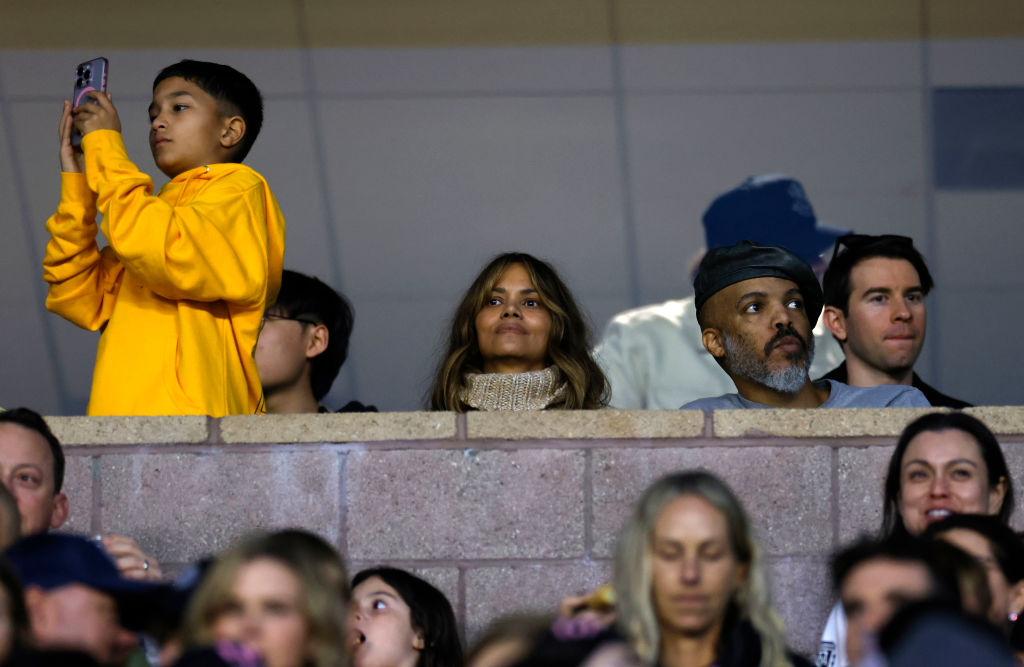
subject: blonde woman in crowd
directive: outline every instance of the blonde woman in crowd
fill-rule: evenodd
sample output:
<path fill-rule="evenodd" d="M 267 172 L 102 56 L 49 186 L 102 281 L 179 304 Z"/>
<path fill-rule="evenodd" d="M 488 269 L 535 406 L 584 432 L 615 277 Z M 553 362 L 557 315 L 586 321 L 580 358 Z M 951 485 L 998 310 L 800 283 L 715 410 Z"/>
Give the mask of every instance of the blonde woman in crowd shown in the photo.
<path fill-rule="evenodd" d="M 528 254 L 516 252 L 498 255 L 487 264 L 467 290 L 453 316 L 444 355 L 438 367 L 429 400 L 431 410 L 486 410 L 597 409 L 607 405 L 609 391 L 605 376 L 590 354 L 591 345 L 589 329 L 569 289 L 549 264 Z"/>
<path fill-rule="evenodd" d="M 193 647 L 212 646 L 218 654 L 236 662 L 259 658 L 266 667 L 335 667 L 346 664 L 344 653 L 344 623 L 350 598 L 346 567 L 337 552 L 320 538 L 302 531 L 291 530 L 248 538 L 220 556 L 191 601 L 186 615 L 185 644 Z M 188 664 L 188 653 L 179 664 Z"/>
<path fill-rule="evenodd" d="M 787 651 L 782 622 L 772 607 L 762 555 L 747 514 L 729 487 L 715 476 L 698 470 L 669 475 L 650 485 L 636 503 L 620 534 L 615 556 L 616 621 L 635 651 L 647 664 L 668 667 L 786 667 L 810 664 Z"/>

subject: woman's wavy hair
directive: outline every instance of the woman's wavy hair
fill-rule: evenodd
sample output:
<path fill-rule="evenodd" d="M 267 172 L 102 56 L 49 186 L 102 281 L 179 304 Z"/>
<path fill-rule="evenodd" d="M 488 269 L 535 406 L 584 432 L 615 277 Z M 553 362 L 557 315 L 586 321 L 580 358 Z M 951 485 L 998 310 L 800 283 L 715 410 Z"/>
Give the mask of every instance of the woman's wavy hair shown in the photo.
<path fill-rule="evenodd" d="M 659 625 L 652 599 L 652 538 L 656 520 L 666 506 L 681 496 L 695 496 L 704 500 L 725 515 L 731 550 L 738 561 L 747 568 L 746 578 L 730 602 L 725 618 L 750 622 L 762 642 L 760 667 L 787 667 L 792 664 L 787 656 L 783 623 L 772 607 L 765 565 L 749 519 L 737 497 L 725 483 L 712 474 L 702 471 L 683 471 L 665 476 L 648 487 L 635 504 L 620 533 L 616 548 L 614 580 L 617 600 L 616 609 L 619 626 L 638 655 L 648 664 L 657 664 L 661 641 Z M 723 626 L 719 642 L 719 659 L 730 628 Z"/>
<path fill-rule="evenodd" d="M 290 529 L 267 534 L 258 534 L 245 538 L 218 558 L 189 603 L 185 618 L 185 646 L 210 646 L 215 640 L 211 631 L 218 617 L 226 610 L 232 599 L 232 588 L 242 566 L 259 558 L 269 558 L 285 566 L 300 580 L 302 588 L 301 609 L 308 626 L 307 656 L 305 664 L 315 667 L 335 667 L 348 664 L 344 652 L 345 624 L 350 598 L 347 570 L 343 560 L 336 550 L 318 536 L 298 529 Z"/>
<path fill-rule="evenodd" d="M 471 408 L 458 397 L 467 373 L 483 373 L 484 361 L 479 350 L 475 321 L 476 316 L 490 297 L 494 286 L 508 267 L 518 264 L 523 266 L 537 292 L 538 299 L 550 312 L 552 323 L 547 350 L 548 363 L 557 366 L 567 382 L 564 402 L 556 406 L 563 409 L 597 409 L 608 405 L 609 387 L 603 372 L 591 355 L 590 329 L 570 291 L 551 265 L 526 253 L 508 252 L 494 257 L 481 271 L 464 295 L 452 318 L 445 353 L 437 369 L 429 398 L 429 409 L 464 412 Z"/>
<path fill-rule="evenodd" d="M 989 489 L 995 488 L 1001 482 L 1005 483 L 1005 492 L 1001 506 L 996 514 L 997 518 L 1004 523 L 1008 523 L 1015 504 L 1012 477 L 1009 472 L 1003 452 L 993 433 L 983 422 L 972 416 L 961 412 L 937 412 L 927 414 L 913 421 L 904 428 L 890 459 L 884 484 L 882 536 L 904 537 L 909 536 L 899 511 L 902 460 L 911 441 L 922 432 L 936 432 L 959 430 L 971 436 L 977 443 L 986 466 Z"/>

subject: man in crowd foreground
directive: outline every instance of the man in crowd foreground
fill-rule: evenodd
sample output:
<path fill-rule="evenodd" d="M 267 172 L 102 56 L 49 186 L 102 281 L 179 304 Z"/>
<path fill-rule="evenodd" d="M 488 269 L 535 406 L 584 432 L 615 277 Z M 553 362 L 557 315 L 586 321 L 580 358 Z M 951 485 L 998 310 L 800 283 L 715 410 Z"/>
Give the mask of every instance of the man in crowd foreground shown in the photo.
<path fill-rule="evenodd" d="M 831 380 L 810 382 L 809 370 L 814 350 L 814 337 L 810 334 L 823 308 L 823 293 L 810 266 L 786 248 L 743 241 L 734 245 L 709 251 L 702 260 L 694 283 L 696 314 L 704 347 L 732 379 L 739 393 L 695 400 L 685 405 L 683 409 L 805 408 L 908 407 L 929 407 L 921 391 L 904 385 L 889 385 L 874 387 L 853 387 Z"/>
<path fill-rule="evenodd" d="M 22 580 L 32 642 L 40 650 L 69 650 L 84 652 L 101 665 L 120 665 L 139 644 L 134 634 L 125 626 L 140 630 L 148 617 L 147 609 L 151 608 L 148 597 L 159 585 L 125 579 L 104 551 L 86 538 L 69 535 L 45 533 L 26 537 L 8 549 L 6 554 Z"/>
<path fill-rule="evenodd" d="M 67 520 L 69 513 L 69 500 L 62 491 L 65 469 L 65 459 L 61 444 L 40 415 L 28 408 L 17 408 L 7 411 L 0 411 L 0 479 L 16 500 L 21 519 L 21 535 L 28 536 L 59 529 Z M 109 534 L 102 537 L 102 545 L 114 560 L 124 576 L 136 579 L 159 580 L 162 576 L 157 559 L 145 554 L 134 540 L 126 536 Z"/>
<path fill-rule="evenodd" d="M 823 377 L 851 385 L 865 387 L 885 384 L 914 386 L 921 391 L 932 405 L 961 409 L 971 404 L 941 393 L 921 380 L 913 368 L 924 344 L 927 322 L 926 298 L 934 284 L 926 263 L 909 237 L 892 235 L 875 236 L 851 234 L 837 240 L 835 253 L 824 275 L 823 287 L 825 306 L 822 319 L 842 348 L 846 360 Z"/>

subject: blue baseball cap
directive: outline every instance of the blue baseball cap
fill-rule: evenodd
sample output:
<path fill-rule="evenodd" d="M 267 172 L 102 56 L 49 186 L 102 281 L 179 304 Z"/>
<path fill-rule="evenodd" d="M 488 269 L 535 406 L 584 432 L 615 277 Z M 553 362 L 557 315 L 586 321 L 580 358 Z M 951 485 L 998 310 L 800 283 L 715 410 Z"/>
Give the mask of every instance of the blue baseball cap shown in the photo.
<path fill-rule="evenodd" d="M 46 591 L 77 583 L 110 595 L 116 602 L 123 627 L 134 630 L 142 629 L 150 618 L 151 601 L 156 593 L 167 586 L 160 584 L 131 580 L 123 577 L 112 560 L 102 548 L 87 538 L 70 534 L 44 533 L 23 538 L 8 548 L 5 554 L 17 571 L 24 586 L 38 586 Z"/>
<path fill-rule="evenodd" d="M 743 240 L 750 240 L 761 244 L 786 247 L 809 264 L 815 264 L 823 251 L 835 243 L 836 239 L 850 231 L 820 226 L 802 185 L 797 180 L 776 174 L 749 177 L 738 186 L 718 196 L 704 213 L 702 220 L 705 230 L 707 250 L 733 245 Z"/>

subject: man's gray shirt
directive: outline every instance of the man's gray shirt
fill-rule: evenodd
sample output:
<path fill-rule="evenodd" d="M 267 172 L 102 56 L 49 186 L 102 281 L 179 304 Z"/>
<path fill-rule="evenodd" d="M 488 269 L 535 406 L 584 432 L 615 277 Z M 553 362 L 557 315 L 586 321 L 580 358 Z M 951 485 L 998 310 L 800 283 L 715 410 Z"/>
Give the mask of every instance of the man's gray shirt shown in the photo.
<path fill-rule="evenodd" d="M 906 385 L 880 385 L 872 387 L 855 387 L 832 380 L 824 380 L 813 383 L 818 387 L 822 387 L 827 382 L 830 386 L 829 397 L 819 408 L 873 408 L 896 407 L 931 407 L 923 393 L 914 387 Z M 776 407 L 750 401 L 736 393 L 700 399 L 684 404 L 681 409 L 703 410 L 707 411 L 741 409 L 772 409 Z"/>

